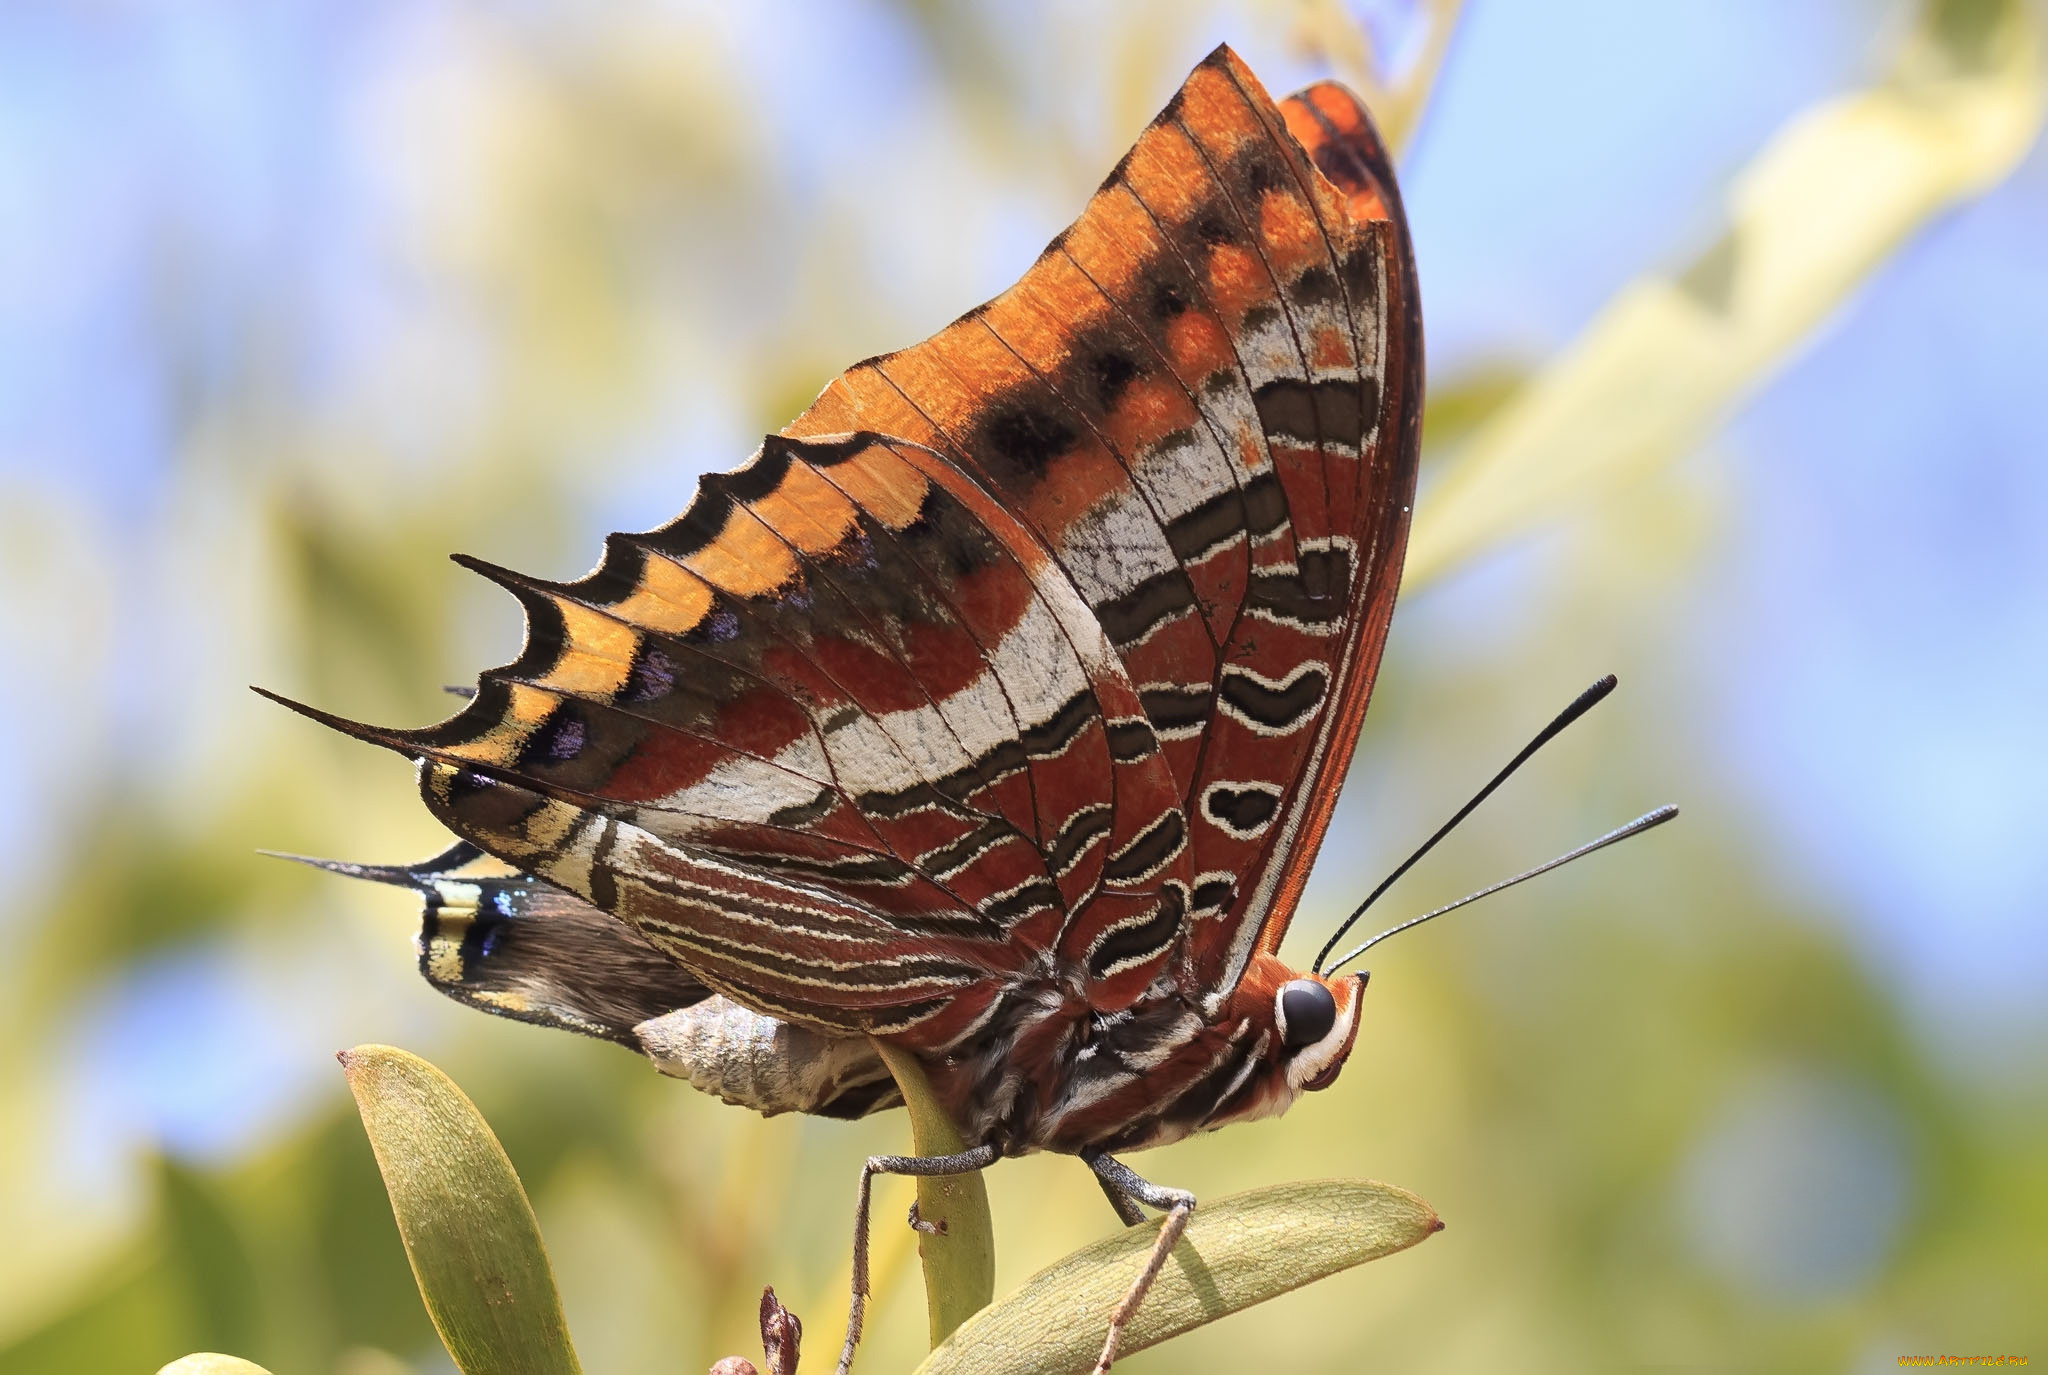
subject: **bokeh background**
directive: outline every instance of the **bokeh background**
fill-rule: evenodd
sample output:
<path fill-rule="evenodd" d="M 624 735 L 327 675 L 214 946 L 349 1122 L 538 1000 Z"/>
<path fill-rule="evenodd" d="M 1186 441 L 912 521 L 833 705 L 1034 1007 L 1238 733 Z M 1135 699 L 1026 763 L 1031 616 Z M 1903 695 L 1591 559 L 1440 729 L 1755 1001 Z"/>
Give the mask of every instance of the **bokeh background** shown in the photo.
<path fill-rule="evenodd" d="M 1363 1035 L 1340 1084 L 1290 1114 L 1138 1158 L 1148 1175 L 1213 1196 L 1285 1178 L 1364 1173 L 1419 1191 L 1450 1221 L 1443 1236 L 1130 1361 L 1130 1369 L 1881 1369 L 1912 1353 L 2048 1355 L 2048 789 L 2048 406 L 2048 155 L 2040 151 L 2042 12 L 2019 0 L 1473 0 L 1468 4 L 1141 0 L 1120 4 L 779 3 L 17 0 L 0 9 L 0 656 L 0 1372 L 145 1371 L 191 1349 L 231 1350 L 285 1372 L 445 1372 L 331 1052 L 395 1041 L 444 1065 L 492 1118 L 535 1198 L 587 1369 L 674 1373 L 755 1349 L 753 1302 L 768 1281 L 809 1321 L 818 1363 L 843 1317 L 848 1210 L 859 1157 L 905 1144 L 900 1115 L 853 1124 L 757 1119 L 660 1078 L 620 1050 L 481 1016 L 435 997 L 413 973 L 409 901 L 257 856 L 257 847 L 399 862 L 440 848 L 401 761 L 321 731 L 246 692 L 256 682 L 362 719 L 417 724 L 449 713 L 439 689 L 516 650 L 512 602 L 444 561 L 453 549 L 557 578 L 583 572 L 607 530 L 658 525 L 853 359 L 914 341 L 1015 278 L 1207 48 L 1228 38 L 1277 93 L 1332 73 L 1367 82 L 1399 126 L 1427 311 L 1432 400 L 1417 556 L 1349 786 L 1290 949 L 1305 957 L 1339 914 L 1576 690 L 1611 669 L 1624 686 L 1392 893 L 1388 920 L 1428 907 L 1671 799 L 1681 823 L 1379 949 Z M 1081 1167 L 1040 1157 L 993 1172 L 1002 1288 L 1110 1227 Z M 922 1349 L 922 1296 L 893 1228 L 865 1370 L 907 1370 Z"/>

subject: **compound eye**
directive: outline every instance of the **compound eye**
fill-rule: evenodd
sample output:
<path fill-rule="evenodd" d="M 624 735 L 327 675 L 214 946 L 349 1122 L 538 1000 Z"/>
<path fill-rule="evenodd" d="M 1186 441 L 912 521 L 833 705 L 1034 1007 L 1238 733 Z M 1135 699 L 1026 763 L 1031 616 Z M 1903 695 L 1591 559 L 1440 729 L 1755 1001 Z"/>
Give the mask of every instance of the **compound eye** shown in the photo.
<path fill-rule="evenodd" d="M 1306 979 L 1295 979 L 1283 986 L 1278 999 L 1278 1008 L 1284 1028 L 1283 1040 L 1287 1049 L 1296 1050 L 1323 1040 L 1334 1024 L 1337 1009 L 1334 997 L 1325 984 Z"/>

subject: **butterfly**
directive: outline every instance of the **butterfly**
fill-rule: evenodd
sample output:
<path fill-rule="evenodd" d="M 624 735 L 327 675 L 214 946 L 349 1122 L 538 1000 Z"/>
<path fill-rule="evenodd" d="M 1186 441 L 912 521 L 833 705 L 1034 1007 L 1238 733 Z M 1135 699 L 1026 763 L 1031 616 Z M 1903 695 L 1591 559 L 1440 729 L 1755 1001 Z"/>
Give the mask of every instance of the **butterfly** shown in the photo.
<path fill-rule="evenodd" d="M 762 1111 L 855 1117 L 901 1101 L 873 1042 L 913 1052 L 970 1148 L 957 1157 L 871 1160 L 861 1175 L 862 1236 L 872 1174 L 960 1172 L 1040 1149 L 1080 1156 L 1128 1223 L 1147 1205 L 1168 1215 L 1132 1309 L 1194 1208 L 1193 1196 L 1143 1180 L 1116 1155 L 1276 1112 L 1333 1082 L 1356 1040 L 1365 977 L 1294 970 L 1278 956 L 1358 737 L 1395 604 L 1416 481 L 1423 385 L 1423 329 L 1412 248 L 1388 154 L 1360 100 L 1326 81 L 1276 104 L 1227 46 L 1207 57 L 1018 284 L 916 346 L 854 365 L 737 470 L 705 478 L 682 516 L 648 533 L 611 535 L 595 572 L 558 584 L 459 557 L 523 603 L 527 640 L 451 720 L 419 730 L 383 729 L 296 709 L 417 761 L 423 801 L 460 841 L 418 866 L 325 865 L 424 893 L 421 969 L 431 984 L 486 1011 L 620 1041 L 704 1090 Z M 859 1334 L 866 1272 L 859 1259 L 843 1371 Z M 513 874 L 464 873 L 487 855 Z"/>

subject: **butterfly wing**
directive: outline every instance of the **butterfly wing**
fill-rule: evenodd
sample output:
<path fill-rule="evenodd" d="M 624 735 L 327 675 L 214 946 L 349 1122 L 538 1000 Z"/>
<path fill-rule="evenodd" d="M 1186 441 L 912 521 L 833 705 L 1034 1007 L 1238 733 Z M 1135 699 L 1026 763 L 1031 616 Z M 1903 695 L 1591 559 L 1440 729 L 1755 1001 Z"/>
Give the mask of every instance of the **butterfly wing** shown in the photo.
<path fill-rule="evenodd" d="M 741 470 L 707 479 L 686 514 L 657 531 L 611 537 L 598 570 L 574 583 L 550 583 L 464 560 L 513 591 L 528 613 L 527 645 L 448 723 L 397 732 L 312 715 L 418 759 L 427 804 L 458 835 L 631 925 L 705 986 L 800 1026 L 898 1037 L 925 1050 L 957 1044 L 1029 970 L 1083 968 L 1097 1008 L 1133 1002 L 1180 949 L 1202 991 L 1228 992 L 1262 930 L 1277 941 L 1322 828 L 1384 637 L 1414 474 L 1411 412 L 1420 395 L 1410 267 L 1396 209 L 1361 217 L 1286 132 L 1280 112 L 1226 49 L 1198 69 L 1075 223 L 1011 291 L 918 347 L 854 367 Z"/>
<path fill-rule="evenodd" d="M 907 436 L 957 458 L 1044 546 L 1108 635 L 1172 769 L 1191 882 L 1188 942 L 1194 985 L 1213 998 L 1233 987 L 1255 945 L 1277 946 L 1297 901 L 1357 735 L 1391 615 L 1415 483 L 1421 388 L 1420 314 L 1408 236 L 1386 157 L 1358 101 L 1328 83 L 1291 99 L 1283 113 L 1226 47 L 1198 68 L 1086 207 L 1015 287 L 918 346 L 858 365 L 829 386 L 789 435 L 869 428 Z M 1178 933 L 1168 931 L 1136 974 L 1155 972 Z"/>
<path fill-rule="evenodd" d="M 1159 830 L 1177 825 L 1170 775 L 1119 661 L 1082 601 L 1022 528 L 948 458 L 901 441 L 856 435 L 820 440 L 771 439 L 744 470 L 710 479 L 683 518 L 650 534 L 612 537 L 600 569 L 574 584 L 550 584 L 487 568 L 526 604 L 528 640 L 518 661 L 483 674 L 476 697 L 450 722 L 413 732 L 322 720 L 422 760 L 422 792 L 438 818 L 486 851 L 623 918 L 710 987 L 779 1017 L 827 1031 L 899 1035 L 927 1048 L 945 1045 L 1058 939 L 1073 909 L 1118 898 L 1145 920 L 1177 899 L 1153 878 Z"/>

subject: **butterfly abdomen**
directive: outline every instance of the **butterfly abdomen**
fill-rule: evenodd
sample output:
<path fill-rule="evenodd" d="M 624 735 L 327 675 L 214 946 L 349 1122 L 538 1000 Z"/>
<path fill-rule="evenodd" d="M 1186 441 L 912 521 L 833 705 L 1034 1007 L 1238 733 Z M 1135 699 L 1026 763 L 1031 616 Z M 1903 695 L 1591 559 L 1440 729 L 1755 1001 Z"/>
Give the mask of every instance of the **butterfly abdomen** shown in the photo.
<path fill-rule="evenodd" d="M 718 995 L 633 1028 L 641 1048 L 663 1073 L 686 1080 L 701 1091 L 770 1116 L 792 1111 L 849 1119 L 901 1103 L 901 1097 L 871 1043 L 864 1038 L 831 1038 L 750 1010 Z"/>

